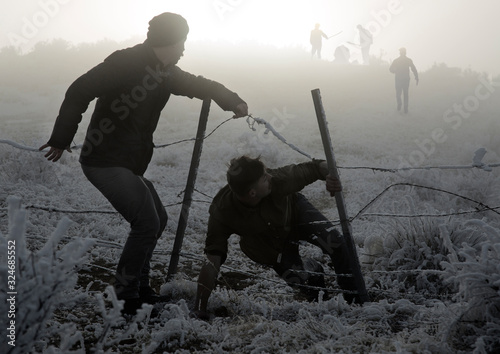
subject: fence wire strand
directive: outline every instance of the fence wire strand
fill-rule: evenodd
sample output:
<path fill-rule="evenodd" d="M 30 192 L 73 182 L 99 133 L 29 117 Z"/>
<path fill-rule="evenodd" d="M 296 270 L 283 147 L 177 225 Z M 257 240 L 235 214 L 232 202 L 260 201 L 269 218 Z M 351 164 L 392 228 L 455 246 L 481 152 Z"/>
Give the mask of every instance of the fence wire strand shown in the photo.
<path fill-rule="evenodd" d="M 499 207 L 490 207 L 471 198 L 452 192 L 433 187 L 419 185 L 411 183 L 396 183 L 387 187 L 349 219 L 350 223 L 362 216 L 397 217 L 415 218 L 420 217 L 444 217 L 489 211 L 500 215 Z M 438 214 L 419 214 L 411 215 L 376 213 L 365 213 L 379 198 L 393 188 L 403 186 L 415 188 L 422 188 L 451 195 L 468 201 L 477 205 L 475 210 Z M 471 165 L 443 166 L 429 166 L 394 168 L 358 166 L 336 166 L 340 169 L 351 170 L 371 170 L 375 172 L 386 172 L 395 173 L 400 171 L 442 169 L 480 169 L 490 172 L 494 168 L 499 167 L 500 163 L 486 164 L 481 161 L 486 151 L 482 149 L 478 149 Z M 267 121 L 258 117 L 253 117 L 250 113 L 245 120 L 252 131 L 256 131 L 255 125 L 263 125 L 267 132 L 271 132 L 275 137 L 293 150 L 312 160 L 310 155 L 289 142 Z M 98 213 L 103 214 L 118 214 L 112 210 L 65 210 L 52 207 L 35 205 L 26 205 L 25 209 L 36 209 L 51 212 L 58 212 L 72 214 Z M 222 268 L 254 278 L 258 278 L 288 287 L 283 282 L 264 277 L 258 274 L 243 271 L 222 264 Z M 38 148 L 29 147 L 11 140 L 0 139 L 0 144 L 9 145 L 17 149 L 34 152 L 40 152 Z M 421 272 L 440 274 L 442 271 L 432 270 L 409 270 L 387 271 L 373 270 L 377 273 L 398 273 Z M 96 245 L 101 247 L 122 248 L 121 244 L 109 241 L 96 240 Z M 329 292 L 341 293 L 350 291 L 339 289 L 313 287 L 302 284 L 302 287 Z M 196 141 L 195 137 L 155 146 L 155 148 L 163 148 L 185 142 Z M 205 140 L 215 133 L 221 126 L 237 118 L 229 118 L 220 123 L 208 134 L 203 139 Z M 193 259 L 202 262 L 203 258 L 187 252 L 181 252 L 182 257 Z M 154 254 L 168 255 L 169 251 L 155 250 Z M 195 190 L 200 194 L 212 200 L 212 197 L 202 192 Z M 79 149 L 83 146 L 74 144 L 70 149 Z M 170 207 L 182 204 L 181 202 L 164 205 Z M 210 203 L 210 201 L 202 200 L 193 200 L 193 202 Z M 338 277 L 339 274 L 330 274 L 320 273 L 324 275 Z M 317 276 L 317 272 L 299 271 L 303 273 L 310 273 Z M 0 208 L 1 211 L 7 211 L 7 208 Z M 4 212 L 0 217 L 6 216 Z M 179 196 L 184 192 L 180 191 Z"/>

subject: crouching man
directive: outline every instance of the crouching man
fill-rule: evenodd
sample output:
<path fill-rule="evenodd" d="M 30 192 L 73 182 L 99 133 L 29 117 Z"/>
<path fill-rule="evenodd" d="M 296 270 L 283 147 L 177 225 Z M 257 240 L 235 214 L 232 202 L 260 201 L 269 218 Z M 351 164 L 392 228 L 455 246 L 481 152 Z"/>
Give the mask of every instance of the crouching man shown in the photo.
<path fill-rule="evenodd" d="M 324 276 L 311 273 L 322 273 L 323 269 L 319 263 L 311 259 L 301 259 L 299 252 L 299 241 L 305 241 L 320 247 L 324 253 L 329 255 L 337 274 L 351 274 L 351 269 L 347 255 L 347 249 L 343 237 L 321 213 L 299 192 L 306 186 L 318 180 L 326 180 L 326 189 L 332 196 L 341 190 L 340 181 L 329 176 L 326 162 L 318 160 L 269 170 L 260 159 L 243 156 L 231 160 L 227 175 L 228 184 L 220 190 L 214 198 L 209 210 L 209 217 L 205 251 L 208 260 L 203 266 L 199 275 L 196 301 L 193 315 L 203 319 L 208 319 L 207 306 L 210 295 L 215 286 L 216 280 L 221 265 L 226 260 L 228 249 L 228 238 L 233 234 L 240 235 L 240 249 L 251 259 L 260 264 L 272 267 L 290 286 L 298 288 L 311 299 L 318 298 L 319 291 L 316 287 L 324 287 Z M 349 291 L 344 294 L 344 298 L 350 303 L 360 301 L 352 292 L 355 288 L 353 277 L 338 276 L 337 281 L 341 288 Z M 305 274 L 304 270 L 312 272 Z"/>

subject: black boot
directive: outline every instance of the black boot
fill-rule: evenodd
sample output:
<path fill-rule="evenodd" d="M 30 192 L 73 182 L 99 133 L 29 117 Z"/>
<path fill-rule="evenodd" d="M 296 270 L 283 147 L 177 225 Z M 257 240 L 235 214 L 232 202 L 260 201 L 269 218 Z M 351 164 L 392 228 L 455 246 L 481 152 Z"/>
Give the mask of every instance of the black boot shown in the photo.
<path fill-rule="evenodd" d="M 139 290 L 139 295 L 140 299 L 143 303 L 154 304 L 164 302 L 171 300 L 171 296 L 162 296 L 157 294 L 151 287 L 147 286 L 148 287 L 141 287 Z"/>
<path fill-rule="evenodd" d="M 140 298 L 132 298 L 130 299 L 124 299 L 124 305 L 122 310 L 121 311 L 122 315 L 135 315 L 140 308 L 141 308 L 143 303 Z"/>

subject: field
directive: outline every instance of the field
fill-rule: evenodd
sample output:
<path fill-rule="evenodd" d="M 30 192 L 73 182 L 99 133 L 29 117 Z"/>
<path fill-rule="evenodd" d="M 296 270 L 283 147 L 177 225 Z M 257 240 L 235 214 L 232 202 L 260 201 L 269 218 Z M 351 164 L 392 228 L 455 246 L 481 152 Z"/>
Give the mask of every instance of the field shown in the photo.
<path fill-rule="evenodd" d="M 371 303 L 350 306 L 338 295 L 331 268 L 326 271 L 331 300 L 308 303 L 269 270 L 253 263 L 240 252 L 236 235 L 231 238 L 230 254 L 208 306 L 213 318 L 208 322 L 190 318 L 202 256 L 210 200 L 225 183 L 226 163 L 240 154 L 259 156 L 271 168 L 309 160 L 250 119 L 227 120 L 233 115 L 212 104 L 201 160 L 176 280 L 165 282 L 193 148 L 192 139 L 196 132 L 202 102 L 174 96 L 165 108 L 154 138 L 157 148 L 145 177 L 152 181 L 169 212 L 169 223 L 153 258 L 153 285 L 160 293 L 171 295 L 172 301 L 158 308 L 160 316 L 149 319 L 150 307 L 145 308 L 135 320 L 127 322 L 119 316 L 119 305 L 108 288 L 129 227 L 81 173 L 78 148 L 55 163 L 46 162 L 42 154 L 24 147 L 38 148 L 47 141 L 68 84 L 120 46 L 107 42 L 71 49 L 59 43 L 46 44 L 26 56 L 2 51 L 0 60 L 11 69 L 0 73 L 0 228 L 1 290 L 7 282 L 7 240 L 16 240 L 16 316 L 15 347 L 9 344 L 8 334 L 0 339 L 3 353 L 45 352 L 50 353 L 86 352 L 127 353 L 197 352 L 282 353 L 489 353 L 500 349 L 500 181 L 498 165 L 500 161 L 500 89 L 500 78 L 440 64 L 420 70 L 420 84 L 411 83 L 409 114 L 396 112 L 393 79 L 386 62 L 375 57 L 371 66 L 341 65 L 315 60 L 295 49 L 248 48 L 236 47 L 232 51 L 214 50 L 211 44 L 198 44 L 188 47 L 179 67 L 222 83 L 246 100 L 253 117 L 265 119 L 286 141 L 313 158 L 325 158 L 310 91 L 320 88 L 357 248 Z M 304 189 L 304 194 L 330 219 L 338 223 L 335 203 L 318 181 Z M 73 142 L 81 145 L 94 103 L 86 113 Z M 303 254 L 328 264 L 318 248 L 304 245 Z M 472 160 L 481 148 L 487 152 L 480 162 Z M 2 298 L 0 313 L 8 313 L 9 303 Z M 21 144 L 16 148 L 6 141 Z"/>

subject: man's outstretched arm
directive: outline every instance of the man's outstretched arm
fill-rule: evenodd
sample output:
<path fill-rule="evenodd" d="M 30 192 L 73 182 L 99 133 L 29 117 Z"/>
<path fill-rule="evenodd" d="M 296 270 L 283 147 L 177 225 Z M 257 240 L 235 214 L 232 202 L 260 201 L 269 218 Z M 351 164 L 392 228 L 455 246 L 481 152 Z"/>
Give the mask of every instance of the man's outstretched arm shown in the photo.
<path fill-rule="evenodd" d="M 222 259 L 221 256 L 207 254 L 207 260 L 201 269 L 198 280 L 197 294 L 193 314 L 197 317 L 204 320 L 208 320 L 209 316 L 207 312 L 207 307 L 209 298 L 215 286 L 216 279 L 219 271 Z"/>
<path fill-rule="evenodd" d="M 412 60 L 411 63 L 410 68 L 414 75 L 416 82 L 417 86 L 419 82 L 419 78 L 417 70 Z"/>

